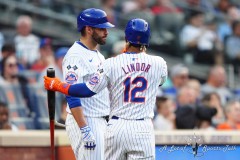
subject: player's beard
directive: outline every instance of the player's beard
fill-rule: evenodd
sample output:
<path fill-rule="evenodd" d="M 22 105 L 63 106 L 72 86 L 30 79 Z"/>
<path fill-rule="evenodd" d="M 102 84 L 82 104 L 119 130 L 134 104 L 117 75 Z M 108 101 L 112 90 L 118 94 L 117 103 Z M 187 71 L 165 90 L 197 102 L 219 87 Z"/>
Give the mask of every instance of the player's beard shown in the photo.
<path fill-rule="evenodd" d="M 92 38 L 97 44 L 102 45 L 104 45 L 106 43 L 106 39 L 103 39 L 106 37 L 100 37 L 94 30 L 93 33 Z"/>

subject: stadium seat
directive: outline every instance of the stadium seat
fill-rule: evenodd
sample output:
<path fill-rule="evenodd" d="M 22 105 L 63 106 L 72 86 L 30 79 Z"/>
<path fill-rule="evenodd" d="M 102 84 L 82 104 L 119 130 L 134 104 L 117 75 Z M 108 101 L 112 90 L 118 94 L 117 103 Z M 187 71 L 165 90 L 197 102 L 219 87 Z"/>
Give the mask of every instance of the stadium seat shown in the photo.
<path fill-rule="evenodd" d="M 33 129 L 37 129 L 36 128 L 34 124 L 34 120 L 31 118 L 22 118 L 18 117 L 20 118 L 12 118 L 11 121 L 13 124 L 17 126 L 19 130 Z"/>

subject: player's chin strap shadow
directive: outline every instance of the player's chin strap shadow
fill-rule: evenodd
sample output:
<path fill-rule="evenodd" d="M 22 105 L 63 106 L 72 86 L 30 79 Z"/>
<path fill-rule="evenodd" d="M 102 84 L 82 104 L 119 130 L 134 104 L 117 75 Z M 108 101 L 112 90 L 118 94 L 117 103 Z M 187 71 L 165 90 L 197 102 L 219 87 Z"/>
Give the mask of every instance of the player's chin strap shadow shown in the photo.
<path fill-rule="evenodd" d="M 55 120 L 54 122 L 55 126 L 62 127 L 62 128 L 66 128 L 66 125 L 58 122 L 58 121 Z"/>

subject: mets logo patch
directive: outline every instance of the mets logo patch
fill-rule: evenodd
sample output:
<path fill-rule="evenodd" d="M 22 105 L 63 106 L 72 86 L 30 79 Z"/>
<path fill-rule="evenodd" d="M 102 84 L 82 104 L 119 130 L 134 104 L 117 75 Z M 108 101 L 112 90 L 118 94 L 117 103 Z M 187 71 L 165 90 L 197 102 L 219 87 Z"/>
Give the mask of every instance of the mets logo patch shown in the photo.
<path fill-rule="evenodd" d="M 90 85 L 94 85 L 98 84 L 100 79 L 100 75 L 97 73 L 95 74 L 91 77 L 91 78 L 89 82 Z"/>
<path fill-rule="evenodd" d="M 73 83 L 77 82 L 78 78 L 79 77 L 75 74 L 77 73 L 72 72 L 68 72 L 65 78 L 66 82 L 70 84 L 74 84 Z"/>

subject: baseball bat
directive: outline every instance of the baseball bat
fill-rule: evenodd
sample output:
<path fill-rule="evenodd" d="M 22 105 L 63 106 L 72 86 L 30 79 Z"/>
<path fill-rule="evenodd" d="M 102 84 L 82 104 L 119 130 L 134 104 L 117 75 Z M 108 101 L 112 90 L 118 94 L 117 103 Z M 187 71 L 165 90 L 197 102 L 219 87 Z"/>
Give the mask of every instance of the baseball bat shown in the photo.
<path fill-rule="evenodd" d="M 47 94 L 48 108 L 49 112 L 49 116 L 50 132 L 51 149 L 51 160 L 55 160 L 55 148 L 54 135 L 55 113 L 55 92 L 53 91 L 49 91 L 48 89 Z M 55 70 L 52 68 L 48 68 L 47 71 L 47 76 L 50 77 L 54 78 L 55 76 Z"/>

